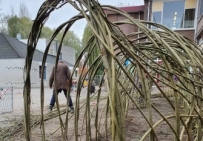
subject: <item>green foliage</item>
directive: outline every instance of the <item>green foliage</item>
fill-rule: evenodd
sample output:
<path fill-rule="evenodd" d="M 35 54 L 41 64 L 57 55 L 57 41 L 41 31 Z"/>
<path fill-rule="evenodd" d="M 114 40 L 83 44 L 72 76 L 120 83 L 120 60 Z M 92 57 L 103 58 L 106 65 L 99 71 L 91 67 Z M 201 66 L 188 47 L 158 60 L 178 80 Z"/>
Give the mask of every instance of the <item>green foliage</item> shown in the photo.
<path fill-rule="evenodd" d="M 88 24 L 87 24 L 84 30 L 82 42 L 83 47 L 85 47 L 87 44 L 90 38 L 92 37 L 93 33 L 91 29 Z M 99 51 L 99 47 L 97 46 L 95 39 L 93 45 L 96 45 L 96 46 L 93 50 L 90 56 L 89 55 L 90 59 L 89 57 L 89 63 L 88 61 L 89 65 L 90 66 L 91 66 L 96 58 L 97 58 L 100 53 Z M 101 68 L 97 73 L 97 75 L 99 75 L 103 74 L 103 68 Z"/>
<path fill-rule="evenodd" d="M 21 38 L 26 39 L 28 38 L 30 33 L 33 22 L 29 17 L 24 17 L 26 16 L 19 17 L 15 15 L 7 20 L 8 26 L 8 34 L 13 37 L 15 38 L 18 33 L 22 34 L 21 35 Z M 77 58 L 82 48 L 81 46 L 81 42 L 78 36 L 72 31 L 68 31 L 63 41 L 63 43 L 64 45 L 75 49 L 76 51 L 76 58 Z M 52 35 L 53 34 L 55 29 L 51 29 L 50 27 L 44 26 L 42 29 L 40 38 L 45 38 L 50 39 Z M 56 38 L 59 41 L 61 41 L 63 33 L 64 33 L 64 29 L 63 28 Z"/>
<path fill-rule="evenodd" d="M 7 18 L 8 18 L 4 13 L 0 13 L 0 32 L 7 33 Z M 1 10 L 1 0 L 0 1 L 0 12 Z"/>
<path fill-rule="evenodd" d="M 31 19 L 27 17 L 22 17 L 18 19 L 21 21 L 20 22 L 19 33 L 20 33 L 22 38 L 24 39 L 28 38 L 28 37 L 30 33 L 31 28 L 33 23 Z"/>
<path fill-rule="evenodd" d="M 29 17 L 24 17 L 26 16 L 19 17 L 15 15 L 15 16 L 12 17 L 7 20 L 8 26 L 8 34 L 13 37 L 15 38 L 18 33 L 22 34 L 21 35 L 22 40 L 23 39 L 27 39 L 29 36 L 33 22 Z M 45 25 L 42 29 L 41 36 L 41 38 L 45 38 L 50 39 L 52 34 L 53 34 L 53 30 L 50 28 L 46 26 Z"/>
<path fill-rule="evenodd" d="M 7 23 L 8 21 L 8 32 L 10 36 L 15 37 L 16 37 L 17 33 L 19 33 L 20 29 L 20 19 L 16 16 L 13 17 L 9 19 L 8 19 Z"/>
<path fill-rule="evenodd" d="M 11 14 L 4 16 L 6 17 L 7 25 L 8 34 L 13 37 L 15 38 L 18 33 L 20 33 L 22 38 L 28 38 L 29 34 L 31 30 L 32 24 L 33 23 L 31 19 L 30 20 L 29 11 L 28 9 L 24 3 L 20 3 L 19 8 L 19 15 L 15 15 L 16 12 L 14 11 L 14 7 L 11 6 Z"/>
<path fill-rule="evenodd" d="M 8 26 L 8 34 L 13 37 L 15 38 L 18 33 L 20 33 L 22 39 L 27 39 L 29 36 L 33 22 L 29 17 L 24 17 L 26 16 L 19 17 L 15 15 L 14 17 L 8 18 L 7 22 Z M 78 36 L 72 31 L 68 31 L 63 41 L 63 43 L 64 45 L 75 49 L 76 51 L 76 56 L 77 58 L 82 48 L 81 46 L 81 42 Z M 51 29 L 50 27 L 44 26 L 42 29 L 41 36 L 39 37 L 43 38 L 50 39 L 52 35 L 53 34 L 55 29 Z M 61 41 L 63 33 L 64 33 L 64 29 L 62 29 L 62 30 L 58 35 L 57 37 L 56 37 L 58 41 Z"/>
<path fill-rule="evenodd" d="M 92 30 L 91 29 L 88 25 L 89 24 L 87 24 L 84 30 L 82 41 L 82 42 L 83 47 L 86 45 L 93 34 Z"/>
<path fill-rule="evenodd" d="M 17 15 L 14 14 L 17 12 L 14 12 L 14 7 L 11 7 L 11 14 L 5 16 L 4 19 L 5 22 L 7 26 L 2 26 L 0 27 L 5 27 L 0 30 L 3 31 L 13 37 L 16 38 L 16 37 L 18 33 L 20 34 L 22 39 L 28 39 L 33 23 L 33 22 L 30 17 L 29 11 L 25 4 L 21 3 L 20 2 L 19 10 L 19 14 Z M 63 41 L 63 43 L 64 45 L 75 49 L 76 51 L 76 58 L 77 58 L 82 49 L 82 45 L 80 40 L 78 36 L 72 31 L 68 31 Z M 41 33 L 40 38 L 43 38 L 50 39 L 56 29 L 51 29 L 50 27 L 44 26 L 42 29 Z M 62 29 L 56 38 L 59 41 L 61 41 L 63 33 L 64 33 L 64 29 Z M 1 25 L 3 25 L 2 19 L 1 21 Z M 1 20 L 1 16 L 0 14 L 0 18 Z"/>
<path fill-rule="evenodd" d="M 45 38 L 50 39 L 54 31 L 49 27 L 45 26 L 42 28 L 42 31 L 40 36 L 41 38 Z"/>

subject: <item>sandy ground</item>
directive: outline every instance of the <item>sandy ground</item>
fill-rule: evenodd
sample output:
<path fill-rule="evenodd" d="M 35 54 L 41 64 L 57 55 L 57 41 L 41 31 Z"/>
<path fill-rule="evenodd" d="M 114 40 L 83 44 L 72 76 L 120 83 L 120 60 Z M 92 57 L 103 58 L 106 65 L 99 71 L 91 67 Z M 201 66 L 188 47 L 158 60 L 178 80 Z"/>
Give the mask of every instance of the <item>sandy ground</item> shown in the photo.
<path fill-rule="evenodd" d="M 135 140 L 140 138 L 140 136 L 144 134 L 149 127 L 147 126 L 142 126 L 147 123 L 146 122 L 144 118 L 143 118 L 137 108 L 132 108 L 132 106 L 129 110 L 128 117 L 126 120 L 126 141 L 135 141 Z M 21 89 L 14 89 L 13 92 L 13 112 L 1 114 L 0 120 L 1 126 L 3 122 L 9 119 L 13 119 L 15 117 L 22 116 L 23 114 L 23 90 Z M 46 121 L 45 124 L 47 139 L 50 140 L 61 140 L 61 135 L 60 130 L 57 130 L 60 124 L 59 123 L 58 117 L 54 118 L 54 119 Z M 35 113 L 33 114 L 38 115 L 40 114 L 40 89 L 34 88 L 31 91 L 31 113 Z M 173 140 L 174 135 L 171 132 L 168 127 L 163 127 L 165 126 L 164 122 L 163 125 L 159 128 L 157 128 L 157 132 L 160 133 L 159 139 L 162 140 L 168 141 Z M 156 106 L 161 107 L 161 110 L 164 115 L 168 115 L 168 114 L 173 112 L 169 106 L 165 104 L 166 102 L 164 99 L 160 98 L 156 98 L 152 100 L 154 101 L 153 102 Z M 52 94 L 52 89 L 48 88 L 45 88 L 44 107 L 44 112 L 45 114 L 49 112 L 48 108 Z M 40 128 L 38 125 L 37 127 L 33 129 L 32 134 L 33 136 L 33 140 L 35 141 L 41 140 L 40 133 Z M 72 136 L 74 128 L 74 118 L 70 118 L 72 119 L 69 122 L 70 126 L 68 134 L 69 134 L 70 140 L 74 140 L 74 136 Z M 66 99 L 63 93 L 60 93 L 58 96 L 59 100 L 59 104 L 66 104 Z M 81 115 L 79 119 L 79 128 L 82 128 L 83 119 L 85 109 L 80 112 Z M 87 88 L 83 88 L 81 94 L 81 99 L 85 99 L 87 95 Z M 24 141 L 24 135 L 17 135 L 18 139 L 14 136 L 15 139 L 20 141 Z M 104 141 L 111 140 L 111 137 L 104 138 L 104 135 L 101 136 L 101 141 Z M 151 90 L 152 95 L 154 94 L 159 93 L 157 89 L 158 88 L 152 88 L 152 92 Z M 74 91 L 72 91 L 71 94 L 72 100 L 73 98 L 73 103 L 75 103 L 75 95 L 76 95 Z M 86 134 L 81 132 L 80 136 L 82 140 L 86 140 L 85 135 Z M 104 101 L 100 103 L 100 111 L 102 111 L 102 107 L 105 106 L 105 101 Z M 161 132 L 163 128 L 167 131 L 167 135 L 168 136 L 160 134 L 163 132 Z M 161 118 L 154 112 L 155 121 L 156 121 Z M 91 103 L 91 108 L 92 110 L 95 101 L 93 100 Z M 92 134 L 94 138 L 94 127 L 92 127 Z M 102 93 L 103 97 L 106 93 L 106 91 L 103 91 Z M 147 114 L 147 109 L 143 109 L 145 114 L 146 112 Z M 63 117 L 61 118 L 65 120 L 65 116 L 61 116 Z M 92 118 L 94 122 L 94 115 Z M 92 126 L 94 125 L 92 122 Z"/>
<path fill-rule="evenodd" d="M 13 112 L 5 113 L 0 113 L 1 114 L 0 121 L 3 121 L 9 117 L 20 115 L 23 115 L 24 104 L 23 95 L 23 89 L 21 89 L 13 88 Z M 40 89 L 38 88 L 32 88 L 31 91 L 31 112 L 35 112 L 36 115 L 37 110 L 39 112 L 41 108 L 40 107 Z M 49 88 L 45 88 L 44 91 L 45 92 L 44 99 L 44 108 L 45 112 L 48 112 L 48 107 L 52 96 L 53 90 Z M 59 101 L 59 104 L 66 104 L 66 99 L 63 93 L 64 92 L 60 93 L 59 93 L 58 97 Z M 81 99 L 84 99 L 86 97 L 87 89 L 88 88 L 83 88 L 82 91 L 81 95 Z M 71 94 L 71 96 L 74 104 L 75 98 L 75 91 L 72 91 Z"/>
<path fill-rule="evenodd" d="M 20 115 L 23 115 L 24 104 L 23 95 L 23 89 L 21 89 L 13 88 L 13 112 L 5 113 L 1 113 L 1 110 L 0 112 L 1 116 L 0 118 L 0 122 L 5 120 L 9 117 Z M 32 88 L 31 91 L 31 112 L 34 112 L 36 115 L 38 111 L 39 114 L 41 108 L 40 107 L 40 89 L 38 88 Z M 45 113 L 48 112 L 48 108 L 52 95 L 53 91 L 54 90 L 47 87 L 44 90 L 45 94 L 44 95 L 44 109 Z M 64 92 L 60 93 L 59 92 L 58 98 L 59 100 L 59 104 L 66 104 L 66 99 L 63 93 Z M 83 88 L 81 94 L 81 99 L 85 99 L 87 94 L 87 88 Z M 73 99 L 73 105 L 75 100 L 76 94 L 74 89 L 71 93 L 72 101 Z M 157 88 L 152 88 L 152 94 L 158 93 L 158 92 Z M 104 95 L 107 92 L 103 92 Z M 97 87 L 96 88 L 97 90 Z"/>

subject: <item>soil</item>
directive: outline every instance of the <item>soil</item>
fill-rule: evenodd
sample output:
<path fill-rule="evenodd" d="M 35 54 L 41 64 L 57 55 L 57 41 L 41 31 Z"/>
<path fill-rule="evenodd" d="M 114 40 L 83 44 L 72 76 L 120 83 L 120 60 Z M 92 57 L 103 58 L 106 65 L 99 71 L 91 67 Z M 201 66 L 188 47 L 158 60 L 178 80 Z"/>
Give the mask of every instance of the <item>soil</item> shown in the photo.
<path fill-rule="evenodd" d="M 139 109 L 130 105 L 125 123 L 125 140 L 128 141 L 139 141 L 144 134 L 148 131 L 149 127 L 145 119 L 139 110 Z M 45 126 L 46 138 L 46 140 L 51 141 L 58 141 L 62 140 L 61 135 L 60 125 L 59 121 L 59 117 L 58 116 L 56 117 L 51 119 L 44 122 Z M 162 121 L 155 129 L 155 133 L 156 131 L 158 141 L 170 141 L 174 140 L 175 136 L 174 136 L 173 132 L 166 122 Z M 171 107 L 169 103 L 164 99 L 166 98 L 158 97 L 154 97 L 156 98 L 152 98 L 153 105 L 158 109 L 160 113 L 164 116 L 174 115 L 174 111 Z M 106 138 L 104 134 L 104 130 L 105 112 L 106 111 L 102 109 L 105 107 L 106 100 L 102 100 L 99 104 L 99 123 L 103 123 L 98 126 L 103 127 L 100 135 L 100 141 L 110 141 L 111 139 L 109 132 Z M 85 114 L 85 106 L 80 110 L 79 119 L 78 130 L 79 128 L 78 136 L 80 141 L 86 141 L 86 129 L 83 124 L 83 123 L 87 122 L 84 120 Z M 94 106 L 96 103 L 96 99 L 92 99 L 90 103 L 90 109 L 92 110 L 90 126 L 91 134 L 92 139 L 88 139 L 94 141 L 95 139 L 95 130 L 94 126 L 95 120 L 95 116 L 94 114 L 96 110 L 95 111 Z M 68 136 L 70 141 L 71 141 L 75 140 L 74 135 L 74 116 L 69 113 L 69 117 L 70 119 L 68 123 Z M 41 134 L 40 125 L 36 125 L 32 130 L 32 141 L 37 141 L 42 140 L 41 138 Z M 24 141 L 24 135 L 21 131 L 12 137 L 11 140 L 20 141 Z M 153 120 L 154 124 L 155 123 L 163 118 L 154 110 L 152 110 Z M 55 107 L 51 113 L 48 110 L 48 105 L 45 110 L 45 113 L 47 117 L 55 115 L 57 112 Z M 146 116 L 147 118 L 148 113 L 147 108 L 141 108 L 143 112 Z M 174 126 L 174 118 L 172 118 L 168 120 L 171 124 L 173 128 Z M 65 114 L 64 114 L 60 116 L 64 122 L 65 120 Z M 61 110 L 65 109 L 65 105 L 60 105 Z M 149 135 L 147 135 L 145 139 L 145 140 L 149 140 Z M 84 103 L 84 100 L 80 103 L 81 107 Z M 31 114 L 39 113 L 39 111 L 35 111 Z M 172 102 L 173 102 L 173 98 L 170 98 Z"/>
<path fill-rule="evenodd" d="M 150 128 L 146 121 L 141 114 L 138 109 L 130 109 L 129 112 L 128 117 L 126 120 L 126 141 L 139 141 L 149 128 Z M 174 140 L 174 135 L 171 130 L 166 123 L 167 122 L 162 122 L 160 125 L 155 128 L 155 132 L 156 132 L 158 136 L 157 137 L 159 141 L 170 141 Z M 159 110 L 164 116 L 168 115 L 172 115 L 173 111 L 171 107 L 168 103 L 164 98 L 153 98 L 152 100 L 155 107 L 159 109 Z M 155 123 L 161 119 L 162 119 L 160 115 L 154 110 L 152 110 L 153 115 L 152 113 L 153 122 Z M 146 108 L 142 108 L 144 114 L 147 115 L 148 112 Z M 174 120 L 170 120 L 170 122 L 172 123 L 172 127 L 173 125 Z M 146 136 L 148 137 L 144 140 L 149 140 L 149 136 Z"/>

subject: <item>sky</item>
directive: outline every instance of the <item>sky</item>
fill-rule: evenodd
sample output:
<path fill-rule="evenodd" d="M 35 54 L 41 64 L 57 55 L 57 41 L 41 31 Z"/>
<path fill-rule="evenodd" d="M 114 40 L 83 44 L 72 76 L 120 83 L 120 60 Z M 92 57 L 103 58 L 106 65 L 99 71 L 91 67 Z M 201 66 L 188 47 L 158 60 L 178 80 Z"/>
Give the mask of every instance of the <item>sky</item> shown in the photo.
<path fill-rule="evenodd" d="M 7 14 L 11 14 L 11 7 L 14 7 L 14 10 L 16 14 L 17 16 L 19 12 L 19 8 L 18 10 L 20 3 L 21 3 L 25 4 L 29 11 L 32 20 L 33 19 L 34 20 L 41 5 L 44 1 L 45 0 L 1 0 L 0 9 L 1 7 L 1 13 Z M 72 17 L 78 14 L 78 10 L 77 12 L 71 5 L 67 4 L 66 5 L 59 9 L 52 12 L 48 20 L 45 24 L 45 26 L 47 26 L 53 29 L 53 28 L 57 28 L 59 25 L 68 20 Z M 123 6 L 129 6 L 127 5 L 133 6 L 138 5 L 142 5 L 144 4 L 143 0 L 99 0 L 100 3 L 106 5 L 106 4 L 120 7 Z M 83 33 L 85 25 L 86 27 L 86 23 L 85 19 L 83 19 L 78 21 L 73 24 L 70 30 L 74 31 L 74 32 L 81 40 Z"/>

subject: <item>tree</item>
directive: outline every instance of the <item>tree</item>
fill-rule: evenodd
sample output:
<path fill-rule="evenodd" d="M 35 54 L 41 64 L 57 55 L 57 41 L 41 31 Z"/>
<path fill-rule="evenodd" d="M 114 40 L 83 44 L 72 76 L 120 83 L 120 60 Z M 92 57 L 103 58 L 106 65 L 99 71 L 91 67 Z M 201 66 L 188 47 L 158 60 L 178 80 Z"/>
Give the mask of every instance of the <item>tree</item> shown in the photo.
<path fill-rule="evenodd" d="M 15 38 L 18 33 L 22 34 L 21 35 L 21 38 L 27 39 L 29 36 L 33 22 L 30 18 L 29 10 L 28 9 L 24 3 L 20 3 L 19 10 L 19 14 L 17 15 L 15 15 L 15 11 L 13 6 L 11 6 L 11 14 L 7 16 L 7 26 L 8 34 L 13 37 Z M 75 49 L 76 51 L 76 58 L 77 58 L 82 48 L 81 47 L 81 42 L 78 36 L 72 31 L 68 31 L 63 41 L 63 43 L 64 45 Z M 44 26 L 42 29 L 40 37 L 50 39 L 55 30 L 56 29 L 51 29 L 50 27 Z M 64 29 L 62 29 L 62 30 L 58 35 L 56 38 L 57 40 L 61 41 L 63 33 L 64 33 Z"/>
<path fill-rule="evenodd" d="M 19 33 L 20 29 L 20 20 L 16 15 L 14 16 L 13 17 L 8 19 L 7 24 L 8 22 L 8 32 L 10 36 L 15 37 L 17 37 L 15 36 Z"/>
<path fill-rule="evenodd" d="M 40 36 L 41 38 L 45 38 L 50 39 L 54 31 L 52 31 L 54 30 L 49 27 L 45 26 L 42 28 L 42 31 Z"/>
<path fill-rule="evenodd" d="M 32 24 L 33 23 L 29 16 L 29 11 L 25 4 L 21 3 L 20 2 L 20 7 L 19 16 L 15 15 L 15 10 L 13 6 L 11 4 L 10 9 L 10 13 L 12 14 L 7 15 L 7 26 L 8 34 L 13 37 L 16 37 L 17 34 L 20 33 L 22 38 L 28 38 L 30 30 L 31 30 Z"/>
<path fill-rule="evenodd" d="M 6 33 L 7 31 L 7 16 L 5 14 L 1 13 L 0 14 L 0 32 L 2 32 Z M 0 6 L 1 4 L 1 0 L 0 1 Z M 0 10 L 1 12 L 1 7 Z"/>
<path fill-rule="evenodd" d="M 30 18 L 30 14 L 28 9 L 26 5 L 24 4 L 26 3 L 20 3 L 19 10 L 19 16 L 20 18 L 25 17 L 26 17 Z"/>
<path fill-rule="evenodd" d="M 1 13 L 0 16 L 0 32 L 8 33 L 7 28 L 7 24 L 8 16 L 5 15 Z"/>
<path fill-rule="evenodd" d="M 19 33 L 20 33 L 22 38 L 25 39 L 27 39 L 30 33 L 33 22 L 29 17 L 21 17 L 19 18 L 20 20 L 20 25 L 19 29 L 20 27 Z"/>
<path fill-rule="evenodd" d="M 82 41 L 83 48 L 84 47 L 85 47 L 90 39 L 92 37 L 93 33 L 91 29 L 88 24 L 87 24 L 84 30 Z M 89 66 L 93 64 L 94 60 L 98 57 L 99 53 L 99 47 L 96 45 L 96 40 L 94 40 L 93 44 L 91 45 L 94 45 L 94 43 L 97 47 L 94 48 L 90 56 L 89 57 L 89 63 L 88 61 L 89 65 Z M 97 73 L 98 75 L 102 74 L 103 70 L 103 68 L 101 68 Z"/>
<path fill-rule="evenodd" d="M 27 17 L 23 17 L 19 18 L 19 17 L 15 15 L 15 16 L 12 17 L 7 20 L 8 28 L 8 34 L 13 37 L 16 37 L 17 34 L 20 33 L 22 38 L 26 39 L 27 38 L 28 38 L 31 28 L 33 23 L 32 20 Z"/>
<path fill-rule="evenodd" d="M 87 24 L 84 30 L 82 41 L 82 45 L 85 46 L 86 45 L 93 34 L 93 33 L 89 26 L 87 25 L 89 24 Z"/>

